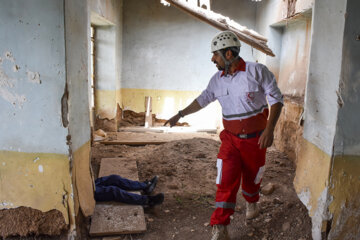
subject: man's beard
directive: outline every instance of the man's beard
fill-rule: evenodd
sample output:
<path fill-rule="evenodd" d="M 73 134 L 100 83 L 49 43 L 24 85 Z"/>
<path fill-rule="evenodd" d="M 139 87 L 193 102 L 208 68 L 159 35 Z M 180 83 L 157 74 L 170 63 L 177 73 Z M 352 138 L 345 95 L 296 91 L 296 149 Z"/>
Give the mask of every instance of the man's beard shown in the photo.
<path fill-rule="evenodd" d="M 224 71 L 225 69 L 225 68 L 221 66 L 216 62 L 213 63 L 216 64 L 217 69 L 220 71 Z"/>

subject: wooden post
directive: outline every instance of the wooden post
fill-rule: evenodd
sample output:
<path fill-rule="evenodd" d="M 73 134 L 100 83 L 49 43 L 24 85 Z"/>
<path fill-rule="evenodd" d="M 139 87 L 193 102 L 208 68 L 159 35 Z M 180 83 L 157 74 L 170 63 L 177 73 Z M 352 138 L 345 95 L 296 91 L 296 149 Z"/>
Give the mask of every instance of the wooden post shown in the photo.
<path fill-rule="evenodd" d="M 145 128 L 152 127 L 152 98 L 149 96 L 145 96 Z"/>

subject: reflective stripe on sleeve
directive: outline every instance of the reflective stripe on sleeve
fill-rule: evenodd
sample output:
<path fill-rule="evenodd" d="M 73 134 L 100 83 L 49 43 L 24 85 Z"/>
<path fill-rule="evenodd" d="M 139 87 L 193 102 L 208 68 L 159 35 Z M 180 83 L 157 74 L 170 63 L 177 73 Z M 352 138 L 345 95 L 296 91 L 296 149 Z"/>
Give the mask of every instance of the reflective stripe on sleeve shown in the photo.
<path fill-rule="evenodd" d="M 225 202 L 216 202 L 216 208 L 224 208 L 231 209 L 235 209 L 236 204 L 235 203 Z"/>
<path fill-rule="evenodd" d="M 263 112 L 264 109 L 268 108 L 268 105 L 264 105 L 259 109 L 257 109 L 253 111 L 244 113 L 236 114 L 227 115 L 223 114 L 223 117 L 226 119 L 241 117 L 248 116 L 256 114 Z"/>

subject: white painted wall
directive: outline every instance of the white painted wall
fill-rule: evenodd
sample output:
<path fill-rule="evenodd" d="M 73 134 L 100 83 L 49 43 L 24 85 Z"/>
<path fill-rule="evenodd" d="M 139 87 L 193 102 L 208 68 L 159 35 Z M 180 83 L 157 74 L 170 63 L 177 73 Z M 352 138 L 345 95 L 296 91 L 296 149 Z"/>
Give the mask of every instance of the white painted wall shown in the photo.
<path fill-rule="evenodd" d="M 88 83 L 88 31 L 87 0 L 79 0 L 75 1 L 69 0 L 65 0 L 65 27 L 66 35 L 66 63 L 67 79 L 69 94 L 69 132 L 71 136 L 71 146 L 73 151 L 75 151 L 84 144 L 90 140 L 90 123 L 89 114 Z"/>
<path fill-rule="evenodd" d="M 303 12 L 308 11 L 308 10 L 313 8 L 315 0 L 297 0 L 296 3 L 295 12 Z"/>
<path fill-rule="evenodd" d="M 39 152 L 68 154 L 68 148 L 66 141 L 67 129 L 63 127 L 61 115 L 61 100 L 65 86 L 65 53 L 64 30 L 64 4 L 62 0 L 51 1 L 45 0 L 22 0 L 14 1 L 0 0 L 0 116 L 1 120 L 0 129 L 0 150 L 6 150 L 24 152 Z M 14 66 L 18 66 L 18 71 L 14 70 Z M 7 58 L 6 53 L 11 53 Z"/>
<path fill-rule="evenodd" d="M 123 40 L 124 48 L 123 56 L 122 87 L 127 88 L 200 91 L 206 87 L 210 78 L 217 69 L 211 61 L 210 42 L 218 30 L 205 23 L 201 22 L 178 9 L 172 6 L 167 8 L 161 4 L 159 0 L 140 0 L 136 1 L 124 1 L 124 36 Z M 243 25 L 255 28 L 255 16 L 256 10 L 253 2 L 246 0 L 237 1 L 233 0 L 213 0 L 211 9 L 216 12 L 220 13 L 229 17 Z M 248 45 L 244 44 L 241 50 L 241 55 L 245 60 L 254 61 L 251 49 Z"/>
<path fill-rule="evenodd" d="M 115 24 L 119 21 L 119 17 L 118 6 L 121 5 L 123 0 L 87 0 L 88 4 L 89 10 L 98 14 L 102 17 L 106 19 Z"/>
<path fill-rule="evenodd" d="M 303 18 L 300 20 L 294 22 L 290 22 L 284 27 L 281 44 L 282 49 L 280 57 L 280 69 L 278 81 L 278 84 L 283 94 L 293 96 L 304 96 L 305 92 L 309 62 L 311 33 L 311 15 L 310 18 Z"/>
<path fill-rule="evenodd" d="M 288 56 L 288 50 L 292 51 L 291 44 L 290 47 L 288 41 L 283 42 L 283 31 L 287 31 L 285 38 L 292 38 L 296 39 L 302 33 L 298 25 L 297 28 L 293 26 L 290 28 L 289 24 L 294 20 L 287 21 L 287 2 L 280 0 L 268 0 L 257 2 L 256 25 L 256 31 L 268 38 L 268 45 L 273 51 L 276 56 L 274 57 L 270 57 L 258 51 L 256 53 L 256 57 L 261 63 L 266 64 L 278 79 L 280 76 L 280 69 L 284 63 L 283 60 L 283 56 Z M 297 0 L 295 10 L 296 14 L 312 11 L 311 10 L 315 0 Z M 291 31 L 296 31 L 298 32 L 297 36 L 292 34 Z M 302 34 L 305 36 L 306 33 Z"/>
<path fill-rule="evenodd" d="M 315 2 L 313 13 L 312 38 L 310 58 L 309 73 L 305 99 L 305 113 L 304 138 L 313 143 L 326 153 L 332 156 L 332 151 L 338 110 L 337 97 L 336 93 L 339 87 L 339 82 L 341 78 L 341 61 L 343 50 L 343 41 L 346 7 L 346 0 L 324 0 Z"/>
<path fill-rule="evenodd" d="M 260 63 L 267 65 L 269 69 L 273 72 L 277 80 L 279 76 L 281 51 L 282 48 L 281 43 L 282 41 L 283 27 L 276 27 L 272 26 L 283 19 L 286 15 L 286 8 L 283 7 L 283 2 L 280 0 L 268 0 L 266 1 L 261 1 L 256 3 L 257 7 L 256 16 L 256 31 L 265 36 L 268 40 L 268 45 L 273 51 L 276 57 L 271 57 L 267 56 L 259 51 L 256 52 L 256 57 Z"/>
<path fill-rule="evenodd" d="M 95 43 L 95 69 L 96 89 L 103 90 L 115 90 L 116 88 L 117 77 L 116 58 L 116 50 L 115 52 L 116 44 L 116 32 L 114 26 L 100 26 L 96 28 Z"/>

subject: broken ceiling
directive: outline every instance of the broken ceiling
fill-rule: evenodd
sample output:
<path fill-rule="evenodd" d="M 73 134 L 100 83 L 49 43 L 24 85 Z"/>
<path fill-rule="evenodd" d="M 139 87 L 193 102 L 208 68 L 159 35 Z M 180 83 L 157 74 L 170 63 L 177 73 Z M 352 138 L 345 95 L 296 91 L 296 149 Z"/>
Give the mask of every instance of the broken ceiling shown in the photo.
<path fill-rule="evenodd" d="M 209 24 L 218 29 L 223 30 L 229 30 L 234 32 L 238 36 L 241 41 L 270 56 L 275 56 L 271 49 L 267 46 L 267 39 L 263 36 L 254 31 L 243 26 L 234 21 L 227 17 L 207 9 L 204 9 L 193 4 L 190 4 L 185 1 L 177 0 L 163 0 L 184 11 L 198 19 L 199 19 Z"/>

